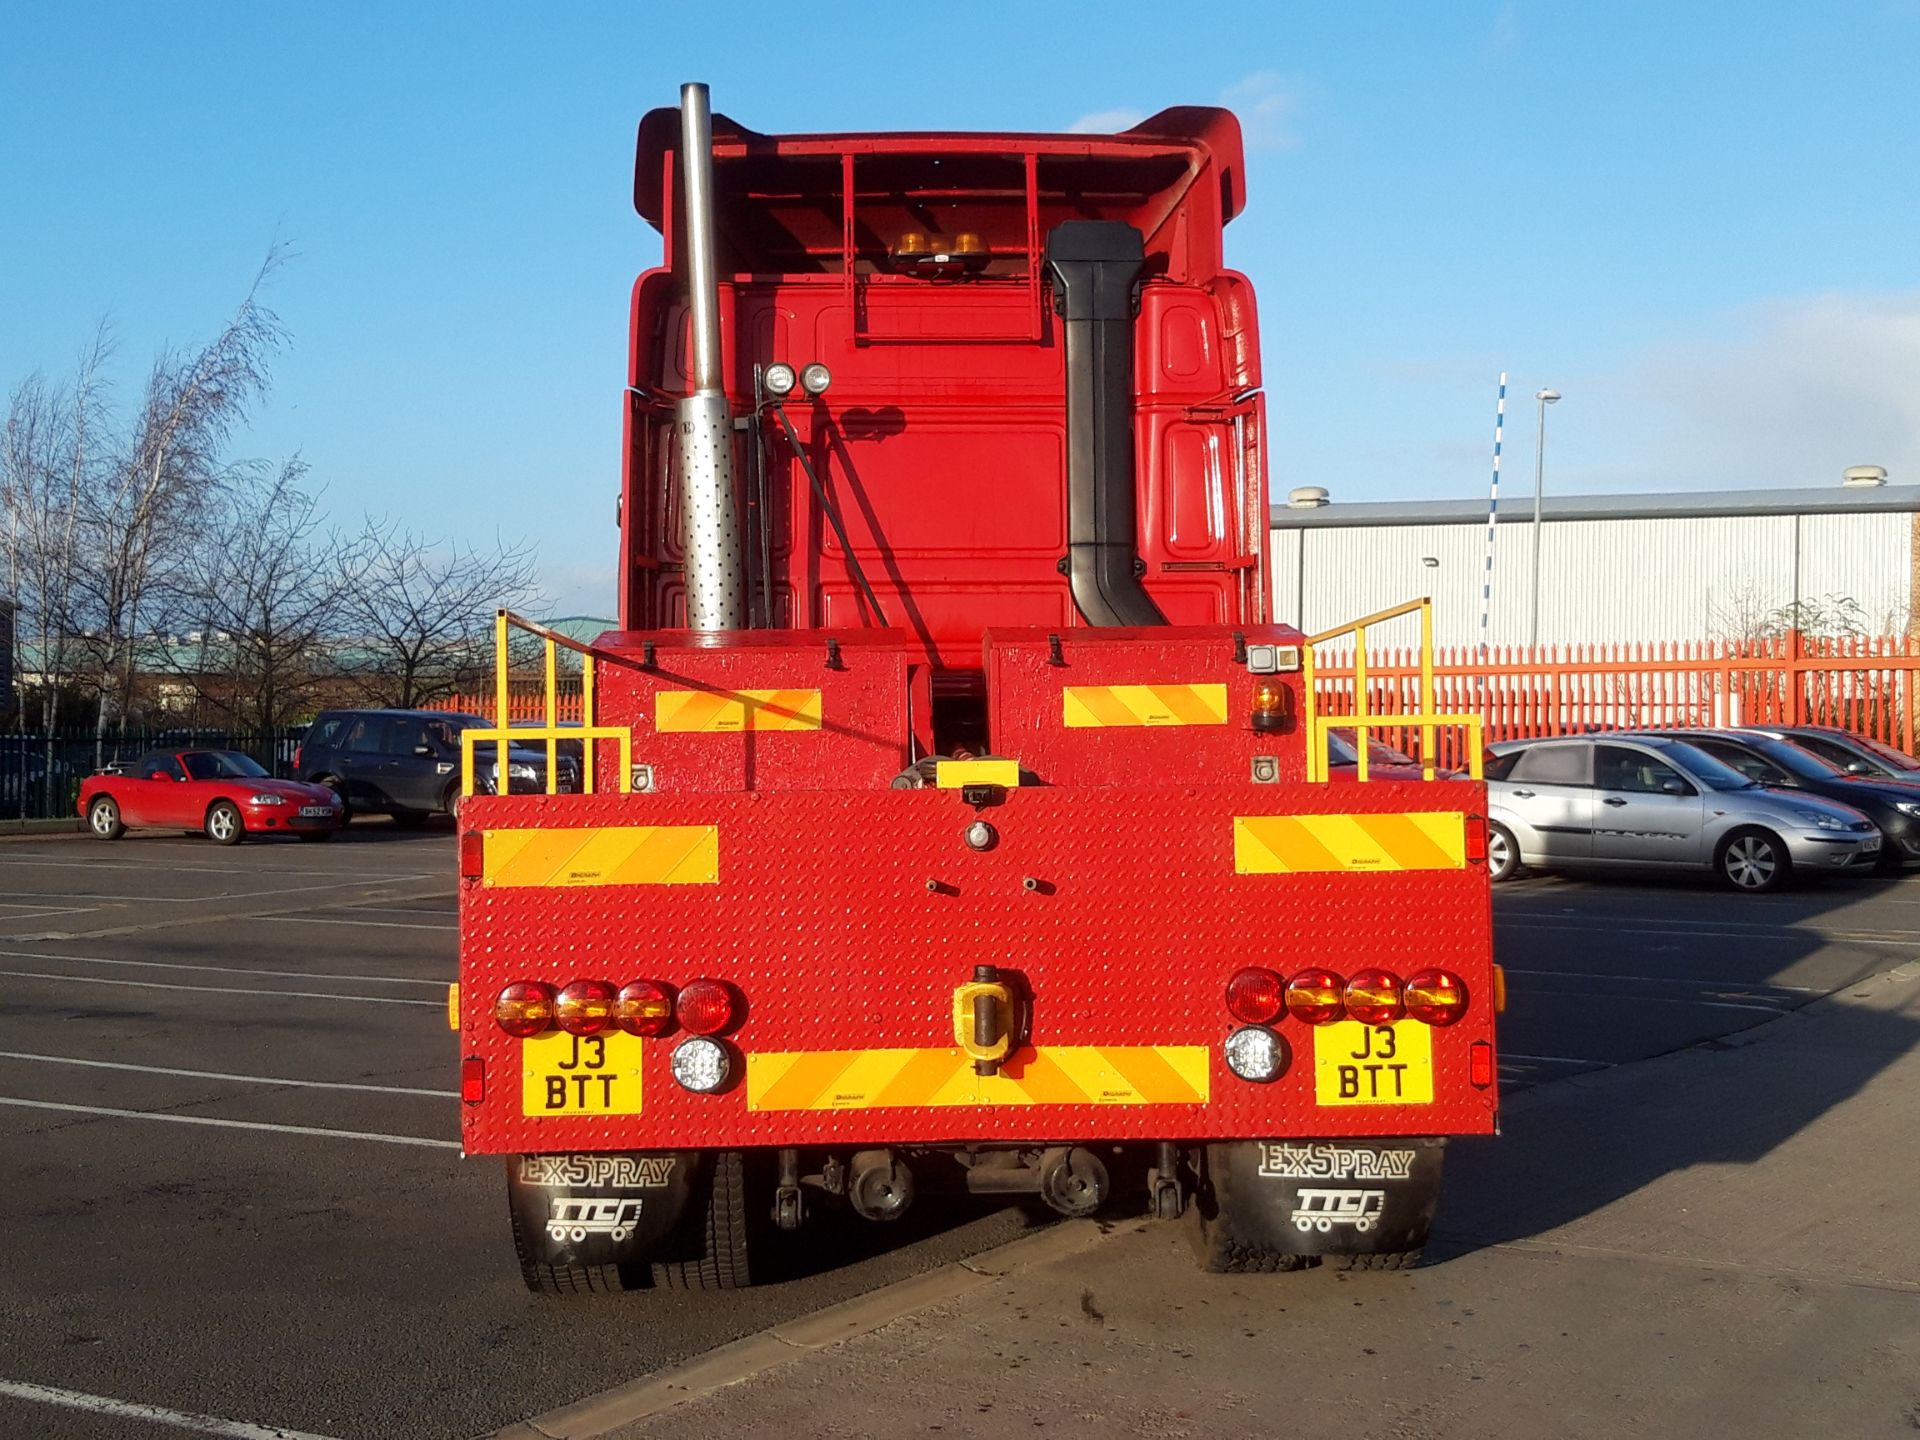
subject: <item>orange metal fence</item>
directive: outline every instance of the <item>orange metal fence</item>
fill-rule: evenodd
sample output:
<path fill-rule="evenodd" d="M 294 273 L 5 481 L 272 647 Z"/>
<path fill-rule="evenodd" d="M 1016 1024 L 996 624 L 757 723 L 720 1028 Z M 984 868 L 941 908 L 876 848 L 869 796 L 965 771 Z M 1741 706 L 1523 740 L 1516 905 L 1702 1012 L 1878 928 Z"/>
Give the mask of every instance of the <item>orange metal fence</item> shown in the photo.
<path fill-rule="evenodd" d="M 1752 642 L 1686 642 L 1548 647 L 1495 647 L 1484 659 L 1477 648 L 1443 649 L 1435 654 L 1435 705 L 1442 710 L 1479 712 L 1484 718 L 1486 742 L 1597 730 L 1648 727 L 1781 724 L 1831 725 L 1866 734 L 1911 752 L 1915 738 L 1920 639 L 1902 636 L 1818 638 L 1794 633 Z M 1370 648 L 1365 669 L 1369 710 L 1399 711 L 1419 695 L 1419 651 Z M 1319 660 L 1315 680 L 1322 712 L 1351 713 L 1354 708 L 1351 656 L 1329 655 Z M 1442 736 L 1439 764 L 1459 765 L 1458 737 Z M 1390 743 L 1417 749 L 1418 735 L 1404 733 Z"/>
<path fill-rule="evenodd" d="M 1840 726 L 1913 752 L 1920 711 L 1920 636 L 1819 638 L 1791 632 L 1781 637 L 1749 642 L 1685 642 L 1526 648 L 1496 646 L 1484 660 L 1476 647 L 1436 650 L 1434 671 L 1436 711 L 1481 714 L 1485 741 L 1636 727 L 1796 723 Z M 1419 709 L 1420 664 L 1418 648 L 1369 647 L 1366 669 L 1369 713 L 1405 714 Z M 1351 654 L 1323 653 L 1316 662 L 1315 683 L 1320 714 L 1351 714 L 1354 708 Z M 515 679 L 510 689 L 509 722 L 542 720 L 544 682 L 528 677 Z M 558 682 L 557 714 L 564 723 L 580 721 L 581 700 L 578 676 Z M 1461 730 L 1442 732 L 1437 763 L 1464 767 Z M 491 716 L 493 695 L 455 696 L 444 707 Z M 1408 753 L 1417 753 L 1419 735 L 1381 735 Z"/>

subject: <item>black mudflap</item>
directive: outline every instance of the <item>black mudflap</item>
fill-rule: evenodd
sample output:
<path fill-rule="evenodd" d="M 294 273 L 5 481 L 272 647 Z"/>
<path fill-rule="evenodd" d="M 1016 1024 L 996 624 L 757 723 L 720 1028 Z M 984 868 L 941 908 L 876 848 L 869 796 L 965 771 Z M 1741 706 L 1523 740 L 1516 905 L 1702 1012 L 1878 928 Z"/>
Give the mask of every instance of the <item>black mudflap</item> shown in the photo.
<path fill-rule="evenodd" d="M 1304 1257 L 1416 1253 L 1426 1242 L 1437 1204 L 1446 1140 L 1442 1138 L 1375 1140 L 1236 1142 L 1204 1146 L 1204 1174 L 1195 1202 L 1207 1241 L 1201 1256 Z M 1294 1268 L 1285 1263 L 1229 1268 Z"/>
<path fill-rule="evenodd" d="M 509 1197 L 522 1243 L 535 1249 L 532 1259 L 556 1269 L 644 1265 L 655 1259 L 678 1225 L 695 1179 L 700 1151 L 640 1154 L 629 1152 L 514 1156 L 507 1161 Z"/>

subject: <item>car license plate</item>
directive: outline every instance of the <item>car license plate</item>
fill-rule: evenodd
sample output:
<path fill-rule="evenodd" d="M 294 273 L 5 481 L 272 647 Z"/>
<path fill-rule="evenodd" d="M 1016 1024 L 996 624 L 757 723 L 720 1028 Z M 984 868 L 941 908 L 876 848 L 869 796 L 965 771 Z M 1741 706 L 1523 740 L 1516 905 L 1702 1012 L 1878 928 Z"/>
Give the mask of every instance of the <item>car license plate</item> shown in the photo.
<path fill-rule="evenodd" d="M 322 818 L 331 816 L 334 812 L 333 807 L 329 805 L 311 805 L 301 807 L 299 814 L 302 818 Z"/>
<path fill-rule="evenodd" d="M 642 1039 L 622 1031 L 582 1037 L 555 1031 L 522 1041 L 522 1111 L 527 1116 L 640 1114 L 641 1110 L 641 1079 Z"/>
<path fill-rule="evenodd" d="M 1322 1026 L 1314 1032 L 1316 1103 L 1322 1106 L 1429 1104 L 1433 1101 L 1431 1028 L 1420 1021 L 1404 1020 L 1386 1025 L 1369 1025 L 1349 1020 Z"/>
<path fill-rule="evenodd" d="M 1882 844 L 1882 836 L 1876 832 L 1863 838 L 1860 849 L 1864 852 L 1870 853 L 1878 851 Z"/>

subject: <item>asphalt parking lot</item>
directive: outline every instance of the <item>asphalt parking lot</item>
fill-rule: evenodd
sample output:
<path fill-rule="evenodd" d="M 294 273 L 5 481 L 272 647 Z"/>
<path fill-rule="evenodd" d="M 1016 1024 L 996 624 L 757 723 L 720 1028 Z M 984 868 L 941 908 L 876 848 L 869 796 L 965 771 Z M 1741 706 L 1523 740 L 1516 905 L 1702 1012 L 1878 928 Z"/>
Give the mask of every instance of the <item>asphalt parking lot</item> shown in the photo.
<path fill-rule="evenodd" d="M 455 965 L 452 837 L 364 822 L 327 847 L 268 842 L 220 851 L 200 840 L 140 835 L 110 846 L 69 839 L 0 843 L 0 1128 L 9 1162 L 7 1257 L 0 1280 L 0 1435 L 177 1436 L 176 1425 L 101 1406 L 132 1405 L 221 1418 L 230 1435 L 473 1436 L 1013 1237 L 1031 1224 L 1021 1209 L 926 1209 L 887 1232 L 851 1225 L 810 1230 L 779 1283 L 728 1296 L 660 1292 L 557 1302 L 526 1294 L 515 1270 L 497 1164 L 461 1162 L 443 991 Z M 1920 947 L 1920 883 L 1859 878 L 1762 897 L 1730 895 L 1701 882 L 1529 877 L 1496 892 L 1497 938 L 1511 993 L 1501 1043 L 1510 1090 L 1588 1075 L 1746 1030 L 1907 959 Z M 1495 1141 L 1475 1161 L 1483 1171 L 1500 1163 Z"/>

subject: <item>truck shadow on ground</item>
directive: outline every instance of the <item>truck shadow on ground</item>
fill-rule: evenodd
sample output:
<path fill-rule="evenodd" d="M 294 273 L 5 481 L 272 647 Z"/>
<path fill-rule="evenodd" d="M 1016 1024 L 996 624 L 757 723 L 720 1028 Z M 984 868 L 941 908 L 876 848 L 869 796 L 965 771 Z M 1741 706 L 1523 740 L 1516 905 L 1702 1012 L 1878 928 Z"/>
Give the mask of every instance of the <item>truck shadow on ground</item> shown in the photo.
<path fill-rule="evenodd" d="M 1506 1106 L 1500 1137 L 1454 1142 L 1429 1264 L 1485 1247 L 1539 1237 L 1576 1222 L 1672 1174 L 1703 1166 L 1749 1166 L 1762 1162 L 1800 1132 L 1857 1095 L 1920 1042 L 1920 1022 L 1845 998 L 1850 991 L 1865 997 L 1887 982 L 1877 978 L 1920 952 L 1920 934 L 1876 926 L 1863 909 L 1841 936 L 1873 935 L 1873 946 L 1832 994 L 1812 993 L 1778 1017 L 1703 1038 L 1664 1054 L 1552 1082 Z M 1804 960 L 1847 941 L 1811 928 L 1812 920 L 1896 894 L 1898 881 L 1858 880 L 1790 890 L 1764 911 L 1726 908 L 1690 922 L 1702 930 L 1697 942 L 1717 971 L 1750 984 L 1805 984 Z M 1662 914 L 1701 885 L 1677 880 L 1640 882 L 1617 896 L 1618 914 L 1584 917 L 1603 942 L 1611 919 L 1630 937 L 1636 899 Z M 1768 936 L 1766 944 L 1741 944 L 1742 928 Z M 1880 936 L 1910 935 L 1911 950 Z M 1525 1004 L 1524 987 L 1513 983 L 1514 1005 Z M 1501 946 L 1500 959 L 1511 967 L 1513 946 Z"/>

